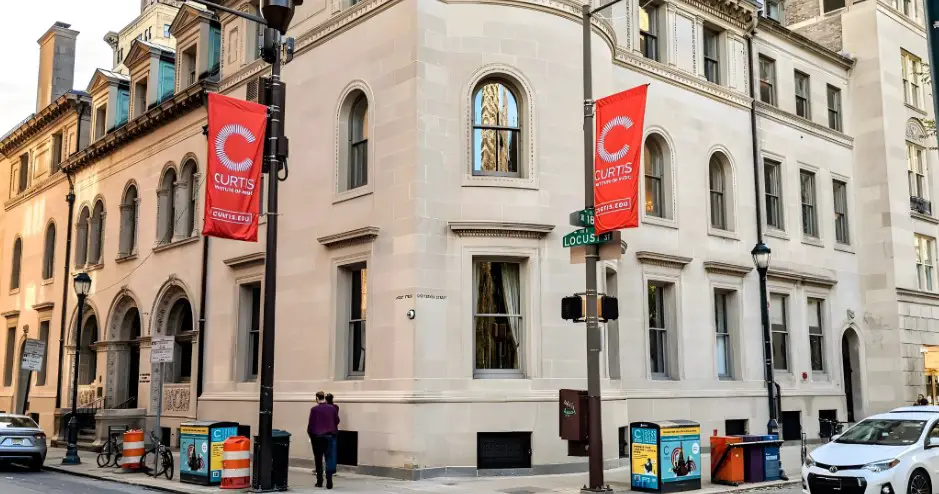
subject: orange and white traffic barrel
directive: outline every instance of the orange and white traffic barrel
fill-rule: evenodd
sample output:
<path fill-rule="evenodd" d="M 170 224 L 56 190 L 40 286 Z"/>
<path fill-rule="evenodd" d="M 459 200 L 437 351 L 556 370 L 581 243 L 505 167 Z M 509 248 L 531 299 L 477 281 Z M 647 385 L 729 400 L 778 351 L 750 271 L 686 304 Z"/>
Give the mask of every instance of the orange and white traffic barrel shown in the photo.
<path fill-rule="evenodd" d="M 144 432 L 141 430 L 131 430 L 123 433 L 123 447 L 121 463 L 122 470 L 126 472 L 132 472 L 138 470 L 141 465 L 141 458 L 144 453 Z"/>
<path fill-rule="evenodd" d="M 223 445 L 221 483 L 220 487 L 223 489 L 242 489 L 250 487 L 250 439 L 240 436 L 233 436 L 224 441 Z"/>

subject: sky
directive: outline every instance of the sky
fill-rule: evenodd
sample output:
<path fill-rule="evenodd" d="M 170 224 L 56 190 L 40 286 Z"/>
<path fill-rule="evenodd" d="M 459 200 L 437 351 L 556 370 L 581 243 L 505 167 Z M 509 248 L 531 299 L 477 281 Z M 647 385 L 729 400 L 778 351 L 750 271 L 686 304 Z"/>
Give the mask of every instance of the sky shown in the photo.
<path fill-rule="evenodd" d="M 3 13 L 0 17 L 0 46 L 4 47 L 0 60 L 3 70 L 0 74 L 0 136 L 35 111 L 39 60 L 39 46 L 37 41 L 57 20 L 71 25 L 71 29 L 78 31 L 74 88 L 84 90 L 96 68 L 112 68 L 112 52 L 102 38 L 109 31 L 118 31 L 135 18 L 139 12 L 140 0 L 3 0 L 4 6 Z"/>

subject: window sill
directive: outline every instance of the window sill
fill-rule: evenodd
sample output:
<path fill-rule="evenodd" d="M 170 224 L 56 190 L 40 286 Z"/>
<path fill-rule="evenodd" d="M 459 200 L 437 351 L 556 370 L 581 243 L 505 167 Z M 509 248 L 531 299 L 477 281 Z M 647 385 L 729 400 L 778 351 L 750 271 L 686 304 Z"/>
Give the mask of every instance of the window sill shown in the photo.
<path fill-rule="evenodd" d="M 88 264 L 84 266 L 84 272 L 87 272 L 86 273 L 102 269 L 105 265 L 102 263 L 98 263 L 96 264 Z"/>
<path fill-rule="evenodd" d="M 905 102 L 904 104 L 908 109 L 913 111 L 917 113 L 922 116 L 926 117 L 927 116 L 927 112 L 926 111 L 911 104 Z"/>
<path fill-rule="evenodd" d="M 481 380 L 522 380 L 527 378 L 520 372 L 507 372 L 497 373 L 483 372 L 475 371 L 472 379 Z"/>
<path fill-rule="evenodd" d="M 932 216 L 913 211 L 911 211 L 910 214 L 911 218 L 934 224 L 939 224 L 939 219 Z"/>
<path fill-rule="evenodd" d="M 365 379 L 365 375 L 363 374 L 355 374 L 351 375 L 347 375 L 343 378 L 339 380 L 352 381 L 364 381 Z"/>
<path fill-rule="evenodd" d="M 11 289 L 9 292 L 10 295 L 15 295 L 20 293 L 20 289 L 18 288 L 14 288 L 16 289 Z"/>
<path fill-rule="evenodd" d="M 43 286 L 50 285 L 54 283 L 54 276 L 53 278 L 45 279 L 41 281 L 41 285 Z"/>
<path fill-rule="evenodd" d="M 802 244 L 809 245 L 822 248 L 824 247 L 824 243 L 821 238 L 809 237 L 803 236 L 801 240 Z"/>
<path fill-rule="evenodd" d="M 369 184 L 353 189 L 341 192 L 335 194 L 332 201 L 333 205 L 374 193 L 373 192 L 373 187 Z"/>
<path fill-rule="evenodd" d="M 789 236 L 785 231 L 777 229 L 773 227 L 767 227 L 766 232 L 765 230 L 764 235 L 770 237 L 788 241 L 791 240 Z"/>
<path fill-rule="evenodd" d="M 115 259 L 115 262 L 119 264 L 134 260 L 136 260 L 138 257 L 137 253 L 133 253 L 127 255 L 121 256 Z"/>
<path fill-rule="evenodd" d="M 679 227 L 677 221 L 673 219 L 653 216 L 643 215 L 642 218 L 642 223 L 664 227 L 674 229 L 678 229 Z"/>
<path fill-rule="evenodd" d="M 733 240 L 739 241 L 740 239 L 737 233 L 733 231 L 717 229 L 709 226 L 708 231 L 708 235 Z"/>
<path fill-rule="evenodd" d="M 539 186 L 538 181 L 533 178 L 502 176 L 474 175 L 469 174 L 464 174 L 462 180 L 461 187 L 493 187 L 538 190 Z"/>
<path fill-rule="evenodd" d="M 676 379 L 670 376 L 666 375 L 658 375 L 655 374 L 651 375 L 651 380 L 656 381 L 678 381 L 678 379 Z"/>
<path fill-rule="evenodd" d="M 843 244 L 835 242 L 834 249 L 838 251 L 844 252 L 846 253 L 855 254 L 855 251 L 853 246 L 848 244 Z"/>
<path fill-rule="evenodd" d="M 153 252 L 161 252 L 185 245 L 193 243 L 198 242 L 200 238 L 199 236 L 192 236 L 190 237 L 170 242 L 171 243 L 159 244 L 153 248 Z"/>

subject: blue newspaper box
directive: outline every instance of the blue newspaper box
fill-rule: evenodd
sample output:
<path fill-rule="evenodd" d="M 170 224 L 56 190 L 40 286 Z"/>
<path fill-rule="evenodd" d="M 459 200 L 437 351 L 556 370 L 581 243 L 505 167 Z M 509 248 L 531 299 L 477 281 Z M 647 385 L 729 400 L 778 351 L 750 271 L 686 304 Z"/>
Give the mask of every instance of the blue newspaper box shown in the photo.
<path fill-rule="evenodd" d="M 239 424 L 234 422 L 193 421 L 180 424 L 180 463 L 179 467 L 180 481 L 188 483 L 204 485 L 217 485 L 221 483 L 223 446 L 225 440 L 238 434 Z"/>
<path fill-rule="evenodd" d="M 781 480 L 780 445 L 764 445 L 764 462 L 765 480 L 768 481 Z M 778 435 L 766 435 L 761 437 L 763 441 L 778 441 Z"/>
<path fill-rule="evenodd" d="M 630 427 L 632 467 L 631 482 L 631 489 L 636 491 L 660 493 L 682 492 L 701 488 L 700 424 L 685 420 L 672 421 L 646 422 L 633 422 Z"/>

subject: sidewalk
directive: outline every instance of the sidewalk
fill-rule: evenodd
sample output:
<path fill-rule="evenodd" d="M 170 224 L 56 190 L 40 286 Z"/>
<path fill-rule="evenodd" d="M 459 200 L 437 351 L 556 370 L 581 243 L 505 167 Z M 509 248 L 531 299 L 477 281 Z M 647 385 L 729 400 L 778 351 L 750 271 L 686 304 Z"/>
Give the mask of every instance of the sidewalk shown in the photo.
<path fill-rule="evenodd" d="M 439 478 L 417 481 L 404 481 L 344 472 L 340 469 L 339 475 L 335 479 L 335 491 L 353 494 L 371 494 L 378 493 L 401 494 L 429 493 L 476 494 L 495 494 L 578 493 L 587 480 L 587 473 L 531 476 Z M 62 466 L 61 459 L 66 455 L 63 448 L 50 448 L 45 464 L 47 470 L 129 484 L 161 491 L 188 494 L 219 493 L 220 489 L 216 487 L 208 487 L 181 483 L 178 479 L 178 454 L 176 458 L 177 469 L 173 480 L 167 480 L 163 477 L 153 478 L 141 473 L 123 473 L 119 468 L 98 468 L 95 462 L 96 455 L 89 452 L 81 452 L 83 464 L 76 466 Z M 311 493 L 326 491 L 314 487 L 315 479 L 310 470 L 290 467 L 289 486 L 291 492 Z M 798 483 L 798 469 L 790 474 L 796 481 L 749 484 L 736 488 L 708 483 L 703 484 L 699 494 L 713 494 L 742 491 Z M 606 471 L 605 480 L 617 492 L 629 492 L 630 475 L 629 467 Z"/>

